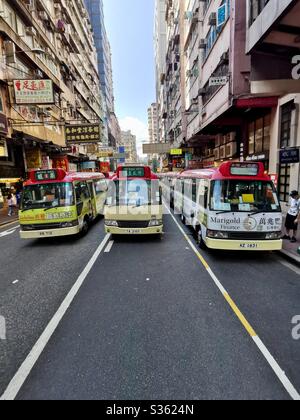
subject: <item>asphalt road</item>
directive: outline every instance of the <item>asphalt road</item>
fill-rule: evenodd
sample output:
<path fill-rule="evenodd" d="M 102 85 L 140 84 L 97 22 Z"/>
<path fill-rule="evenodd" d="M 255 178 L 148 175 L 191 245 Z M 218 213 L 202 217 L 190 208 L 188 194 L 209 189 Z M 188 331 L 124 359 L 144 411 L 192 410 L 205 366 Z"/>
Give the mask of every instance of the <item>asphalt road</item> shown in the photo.
<path fill-rule="evenodd" d="M 290 395 L 284 387 L 222 294 L 170 215 L 165 217 L 165 236 L 163 240 L 147 238 L 116 238 L 106 251 L 100 253 L 71 305 L 17 395 L 17 399 L 114 399 L 118 400 L 231 399 L 290 399 Z M 103 221 L 99 221 L 85 238 L 43 242 L 19 240 L 17 230 L 6 236 L 0 236 L 0 314 L 7 319 L 7 341 L 0 341 L 0 395 L 4 392 L 8 384 L 38 339 L 104 238 Z M 300 312 L 300 278 L 296 268 L 288 265 L 275 254 L 254 254 L 201 252 L 208 264 L 295 387 L 300 393 L 300 342 L 292 339 L 292 318 Z"/>

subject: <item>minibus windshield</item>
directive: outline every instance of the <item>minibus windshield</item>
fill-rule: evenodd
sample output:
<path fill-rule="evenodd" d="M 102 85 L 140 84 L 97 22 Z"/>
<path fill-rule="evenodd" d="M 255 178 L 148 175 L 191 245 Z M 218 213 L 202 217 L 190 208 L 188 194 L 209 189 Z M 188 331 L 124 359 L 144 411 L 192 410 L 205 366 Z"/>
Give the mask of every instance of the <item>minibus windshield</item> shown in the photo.
<path fill-rule="evenodd" d="M 262 181 L 254 181 L 226 180 L 224 181 L 215 181 L 212 183 L 210 204 L 211 211 L 229 212 L 233 211 L 246 212 L 280 212 L 281 210 L 280 204 L 274 187 L 272 182 Z"/>
<path fill-rule="evenodd" d="M 25 187 L 23 193 L 21 206 L 21 210 L 38 209 L 49 209 L 59 207 L 74 206 L 74 200 L 73 185 L 70 183 L 50 183 L 48 184 L 39 184 Z"/>
<path fill-rule="evenodd" d="M 108 205 L 127 206 L 139 207 L 144 206 L 155 205 L 159 205 L 162 203 L 160 189 L 158 181 L 149 181 L 138 179 L 135 180 L 117 181 L 114 182 L 114 188 L 110 192 L 109 197 L 107 201 Z"/>

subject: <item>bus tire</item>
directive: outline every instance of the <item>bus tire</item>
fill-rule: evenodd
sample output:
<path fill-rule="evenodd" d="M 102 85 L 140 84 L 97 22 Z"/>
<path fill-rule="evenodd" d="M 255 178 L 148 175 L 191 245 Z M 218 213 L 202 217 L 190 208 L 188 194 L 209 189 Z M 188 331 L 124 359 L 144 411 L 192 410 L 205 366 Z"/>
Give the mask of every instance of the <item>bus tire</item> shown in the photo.
<path fill-rule="evenodd" d="M 88 233 L 89 229 L 89 219 L 85 218 L 83 222 L 83 224 L 81 232 L 81 236 L 83 237 Z"/>
<path fill-rule="evenodd" d="M 203 239 L 201 229 L 199 229 L 199 231 L 197 235 L 198 239 L 198 244 L 200 249 L 205 250 L 207 250 L 207 247 Z"/>

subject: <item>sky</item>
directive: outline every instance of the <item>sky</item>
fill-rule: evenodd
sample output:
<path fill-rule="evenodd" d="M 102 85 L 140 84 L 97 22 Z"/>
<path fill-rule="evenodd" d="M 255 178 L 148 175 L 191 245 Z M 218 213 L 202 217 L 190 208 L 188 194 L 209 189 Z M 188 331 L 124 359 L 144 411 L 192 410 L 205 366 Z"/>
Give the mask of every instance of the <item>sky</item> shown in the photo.
<path fill-rule="evenodd" d="M 141 154 L 142 146 L 142 142 L 148 142 L 147 110 L 151 103 L 155 101 L 155 82 L 154 59 L 153 41 L 154 15 L 154 0 L 104 0 L 105 23 L 112 50 L 114 86 L 114 91 L 116 107 L 116 113 L 119 119 L 122 130 L 130 130 L 137 136 L 139 154 Z"/>

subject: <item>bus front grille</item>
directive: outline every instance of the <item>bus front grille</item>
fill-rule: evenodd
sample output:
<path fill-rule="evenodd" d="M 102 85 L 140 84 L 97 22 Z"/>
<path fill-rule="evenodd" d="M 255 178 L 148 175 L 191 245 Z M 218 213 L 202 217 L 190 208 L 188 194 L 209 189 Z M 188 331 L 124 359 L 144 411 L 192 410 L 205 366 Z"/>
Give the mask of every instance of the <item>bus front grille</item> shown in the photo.
<path fill-rule="evenodd" d="M 25 225 L 21 225 L 21 230 L 24 231 L 35 231 L 46 230 L 59 229 L 63 226 L 62 225 L 61 223 L 54 223 L 50 224 L 37 224 Z"/>
<path fill-rule="evenodd" d="M 265 240 L 266 238 L 266 233 L 264 232 L 230 232 L 229 235 L 229 239 L 234 240 Z"/>
<path fill-rule="evenodd" d="M 118 221 L 118 227 L 121 228 L 148 228 L 149 226 L 149 221 Z"/>

